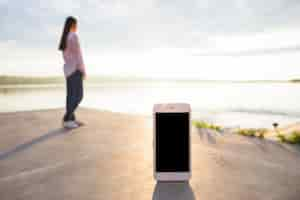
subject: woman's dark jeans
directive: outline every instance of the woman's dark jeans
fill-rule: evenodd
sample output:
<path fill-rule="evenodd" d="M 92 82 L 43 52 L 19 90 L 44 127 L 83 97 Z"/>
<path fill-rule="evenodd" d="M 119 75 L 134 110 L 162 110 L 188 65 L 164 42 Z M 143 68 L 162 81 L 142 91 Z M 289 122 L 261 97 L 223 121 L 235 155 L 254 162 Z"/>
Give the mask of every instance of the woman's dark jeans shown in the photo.
<path fill-rule="evenodd" d="M 70 75 L 70 76 L 66 78 L 66 86 L 67 90 L 66 103 L 66 112 L 63 119 L 65 121 L 75 120 L 75 115 L 74 113 L 76 108 L 77 108 L 83 97 L 83 86 L 82 73 L 78 70 L 74 72 Z"/>

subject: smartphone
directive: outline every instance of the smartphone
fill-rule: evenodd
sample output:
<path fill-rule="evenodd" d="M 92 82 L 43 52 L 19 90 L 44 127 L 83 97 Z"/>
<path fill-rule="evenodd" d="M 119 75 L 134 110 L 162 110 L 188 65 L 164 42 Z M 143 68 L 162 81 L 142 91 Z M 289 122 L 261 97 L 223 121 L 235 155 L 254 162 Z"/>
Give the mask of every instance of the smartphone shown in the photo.
<path fill-rule="evenodd" d="M 170 104 L 155 104 L 153 108 L 154 134 L 153 146 L 154 152 L 154 178 L 159 181 L 186 181 L 190 179 L 191 175 L 190 142 L 190 127 L 191 129 L 190 117 L 191 109 L 189 104 L 181 103 L 174 103 Z"/>

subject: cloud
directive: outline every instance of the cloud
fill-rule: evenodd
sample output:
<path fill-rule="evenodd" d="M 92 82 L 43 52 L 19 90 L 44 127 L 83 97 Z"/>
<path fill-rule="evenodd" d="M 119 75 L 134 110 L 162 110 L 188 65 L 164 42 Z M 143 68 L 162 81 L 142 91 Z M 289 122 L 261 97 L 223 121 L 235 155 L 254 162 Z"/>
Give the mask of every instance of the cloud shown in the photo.
<path fill-rule="evenodd" d="M 96 48 L 143 48 L 170 47 L 201 47 L 209 45 L 209 38 L 213 35 L 229 35 L 235 33 L 245 34 L 280 29 L 286 29 L 297 26 L 300 19 L 300 2 L 296 0 L 229 0 L 225 1 L 215 0 L 121 0 L 79 0 L 75 1 L 67 0 L 37 1 L 39 0 L 17 1 L 12 1 L 0 0 L 0 27 L 1 29 L 0 40 L 17 40 L 19 45 L 31 45 L 50 46 L 58 40 L 63 24 L 64 18 L 69 15 L 74 15 L 79 18 L 80 26 L 80 31 L 85 42 Z"/>

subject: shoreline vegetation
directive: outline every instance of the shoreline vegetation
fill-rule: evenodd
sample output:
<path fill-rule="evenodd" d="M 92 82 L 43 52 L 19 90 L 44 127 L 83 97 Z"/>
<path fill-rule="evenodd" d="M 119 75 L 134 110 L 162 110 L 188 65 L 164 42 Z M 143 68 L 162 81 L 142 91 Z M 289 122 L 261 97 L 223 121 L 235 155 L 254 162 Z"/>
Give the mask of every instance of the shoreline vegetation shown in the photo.
<path fill-rule="evenodd" d="M 282 80 L 211 80 L 181 79 L 159 78 L 161 79 L 155 78 L 140 77 L 130 76 L 89 76 L 86 81 L 88 83 L 92 83 L 115 82 L 168 82 L 168 81 L 176 83 L 197 83 L 201 82 L 206 83 L 300 83 L 300 79 Z M 36 77 L 24 76 L 16 76 L 4 75 L 0 75 L 0 85 L 14 85 L 47 84 L 62 84 L 66 81 L 63 76 L 56 76 L 42 77 L 34 76 Z"/>
<path fill-rule="evenodd" d="M 269 139 L 277 141 L 284 143 L 295 144 L 300 144 L 300 130 L 299 125 L 295 125 L 294 127 L 283 128 L 279 129 L 277 123 L 273 124 L 274 129 L 258 128 L 259 129 L 249 128 L 236 128 L 231 130 L 232 133 L 248 137 L 256 137 L 262 139 Z M 197 128 L 200 129 L 208 129 L 219 132 L 219 133 L 223 131 L 224 127 L 203 121 L 199 121 L 195 120 L 191 123 Z"/>

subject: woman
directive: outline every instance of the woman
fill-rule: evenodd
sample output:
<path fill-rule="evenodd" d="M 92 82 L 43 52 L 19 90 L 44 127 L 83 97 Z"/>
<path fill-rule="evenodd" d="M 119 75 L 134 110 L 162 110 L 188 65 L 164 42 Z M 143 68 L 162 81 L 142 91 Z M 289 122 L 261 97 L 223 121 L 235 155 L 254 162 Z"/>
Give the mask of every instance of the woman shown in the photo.
<path fill-rule="evenodd" d="M 65 22 L 65 23 L 59 46 L 59 50 L 63 52 L 64 66 L 64 73 L 66 80 L 67 95 L 66 96 L 66 112 L 63 119 L 63 126 L 66 128 L 76 128 L 83 124 L 80 122 L 75 120 L 75 115 L 74 113 L 76 109 L 81 101 L 83 97 L 83 80 L 86 75 L 85 68 L 82 56 L 79 42 L 78 37 L 76 33 L 77 29 L 77 20 L 73 17 L 68 17 Z"/>

